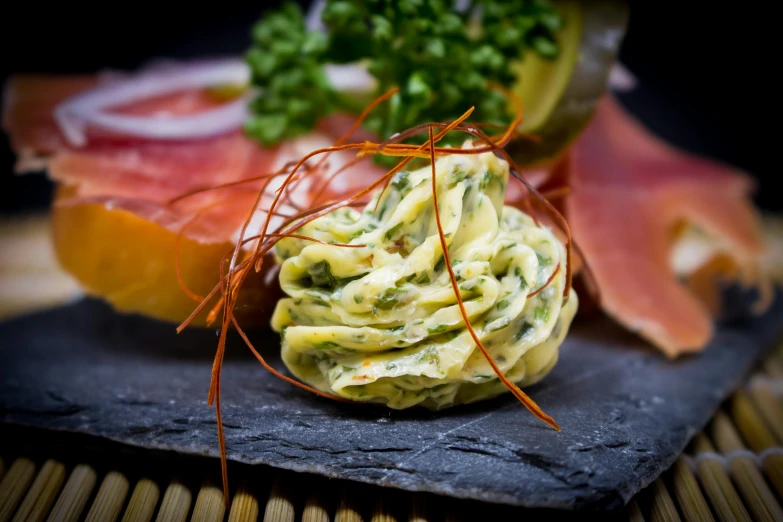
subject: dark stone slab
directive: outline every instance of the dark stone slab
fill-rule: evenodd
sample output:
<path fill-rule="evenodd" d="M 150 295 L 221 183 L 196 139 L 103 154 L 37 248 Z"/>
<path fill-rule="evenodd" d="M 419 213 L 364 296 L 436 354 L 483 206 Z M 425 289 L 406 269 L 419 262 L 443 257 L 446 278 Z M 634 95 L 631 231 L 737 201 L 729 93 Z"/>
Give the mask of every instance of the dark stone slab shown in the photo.
<path fill-rule="evenodd" d="M 776 340 L 783 329 L 783 304 L 779 301 L 763 318 L 735 320 L 719 329 L 711 346 L 702 354 L 672 363 L 604 319 L 578 323 L 562 349 L 560 362 L 551 375 L 528 392 L 563 428 L 559 434 L 537 421 L 510 397 L 437 413 L 389 411 L 383 408 L 344 405 L 314 397 L 272 377 L 242 352 L 236 338 L 227 357 L 223 381 L 223 411 L 230 459 L 411 490 L 424 490 L 446 495 L 534 507 L 609 509 L 622 504 L 669 466 L 693 434 L 702 428 L 721 401 L 737 386 L 760 354 Z M 214 331 L 188 331 L 176 337 L 171 326 L 136 317 L 117 316 L 101 303 L 87 301 L 0 325 L 0 421 L 92 434 L 134 445 L 217 456 L 216 428 L 213 410 L 206 406 L 211 356 L 216 340 Z M 255 338 L 272 358 L 277 349 L 277 337 L 262 331 Z"/>

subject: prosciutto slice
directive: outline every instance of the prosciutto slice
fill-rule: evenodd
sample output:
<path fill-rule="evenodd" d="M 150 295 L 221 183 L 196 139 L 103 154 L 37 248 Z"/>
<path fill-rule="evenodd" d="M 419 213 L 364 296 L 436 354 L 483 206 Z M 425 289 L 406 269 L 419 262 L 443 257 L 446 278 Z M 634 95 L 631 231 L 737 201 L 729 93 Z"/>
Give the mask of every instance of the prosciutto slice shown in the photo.
<path fill-rule="evenodd" d="M 762 246 L 759 218 L 748 197 L 754 186 L 747 176 L 728 166 L 678 150 L 651 134 L 629 116 L 615 99 L 607 96 L 600 104 L 593 120 L 571 150 L 565 167 L 571 192 L 564 205 L 575 241 L 579 244 L 597 285 L 602 308 L 623 325 L 646 338 L 670 356 L 702 349 L 712 335 L 712 316 L 707 305 L 678 278 L 671 266 L 670 255 L 677 228 L 685 224 L 696 227 L 709 237 L 715 252 L 730 258 L 746 281 L 754 279 Z"/>
<path fill-rule="evenodd" d="M 313 133 L 273 149 L 265 149 L 245 136 L 241 129 L 208 139 L 180 141 L 162 141 L 135 139 L 90 130 L 88 144 L 83 147 L 69 147 L 53 117 L 53 109 L 62 101 L 103 81 L 122 81 L 118 75 L 62 77 L 58 76 L 22 75 L 11 79 L 5 89 L 3 125 L 19 155 L 17 170 L 24 171 L 47 168 L 51 177 L 69 188 L 67 197 L 58 197 L 58 204 L 102 203 L 108 208 L 126 210 L 175 232 L 182 230 L 187 237 L 207 244 L 236 240 L 238 231 L 251 212 L 263 181 L 250 182 L 199 194 L 172 205 L 168 202 L 178 196 L 197 190 L 271 174 L 290 161 L 294 161 L 314 148 L 329 146 L 353 121 L 342 114 L 323 121 Z M 203 90 L 191 90 L 140 101 L 129 105 L 112 108 L 112 112 L 153 117 L 198 113 L 224 102 Z M 368 177 L 379 176 L 384 172 L 366 161 L 338 175 L 321 196 L 320 200 L 341 195 L 368 182 Z M 318 195 L 310 193 L 322 184 L 306 178 L 298 186 L 293 198 L 305 209 L 311 206 Z M 331 156 L 326 175 L 353 159 L 349 153 Z M 271 190 L 282 180 L 276 179 L 259 207 L 264 208 L 271 199 Z M 295 210 L 289 207 L 281 209 L 290 213 Z"/>

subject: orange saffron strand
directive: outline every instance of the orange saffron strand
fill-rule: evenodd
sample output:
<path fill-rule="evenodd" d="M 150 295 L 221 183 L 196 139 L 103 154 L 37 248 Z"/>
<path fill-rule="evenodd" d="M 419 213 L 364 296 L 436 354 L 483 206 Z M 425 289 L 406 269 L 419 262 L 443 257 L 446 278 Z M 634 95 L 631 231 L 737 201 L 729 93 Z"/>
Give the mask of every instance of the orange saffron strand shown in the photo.
<path fill-rule="evenodd" d="M 263 367 L 275 376 L 295 386 L 324 398 L 350 404 L 362 404 L 355 401 L 319 390 L 285 375 L 281 373 L 267 363 L 263 357 L 257 350 L 249 339 L 244 331 L 239 325 L 235 318 L 232 318 L 233 325 L 247 346 Z"/>
<path fill-rule="evenodd" d="M 181 271 L 181 241 L 185 231 L 188 227 L 193 225 L 206 211 L 224 202 L 225 201 L 219 200 L 201 209 L 181 227 L 175 238 L 175 271 L 178 284 L 180 288 L 190 299 L 200 303 L 204 300 L 204 297 L 197 294 L 189 289 L 189 288 L 184 281 Z"/>
<path fill-rule="evenodd" d="M 212 324 L 222 303 L 223 311 L 223 324 L 220 330 L 218 345 L 212 368 L 212 380 L 207 402 L 210 407 L 213 403 L 218 386 L 218 377 L 221 370 L 224 354 L 229 317 L 236 301 L 232 297 L 232 281 L 236 263 L 247 228 L 250 224 L 255 210 L 260 204 L 272 178 L 268 178 L 258 194 L 253 206 L 253 211 L 243 224 L 238 241 L 234 249 L 226 279 L 225 286 L 221 267 L 219 283 L 221 287 L 222 298 L 210 312 L 207 318 L 207 324 Z M 264 222 L 269 222 L 275 209 L 272 204 Z M 243 274 L 240 280 L 244 280 Z"/>
<path fill-rule="evenodd" d="M 519 174 L 519 169 L 507 153 L 502 149 L 498 151 L 509 163 L 512 167 L 511 171 L 516 178 L 525 185 L 528 191 L 535 195 L 538 201 L 542 202 L 552 218 L 557 222 L 563 232 L 566 236 L 566 283 L 564 288 L 563 295 L 566 301 L 569 297 L 573 279 L 572 268 L 572 239 L 570 229 L 567 222 L 560 212 L 529 183 Z"/>
<path fill-rule="evenodd" d="M 193 311 L 176 329 L 176 333 L 180 333 L 191 324 L 196 317 L 218 293 L 220 289 L 220 283 L 213 288 L 213 289 L 201 302 Z"/>
<path fill-rule="evenodd" d="M 545 191 L 542 192 L 542 196 L 550 201 L 564 198 L 570 195 L 571 190 L 569 186 L 564 186 Z"/>
<path fill-rule="evenodd" d="M 475 109 L 475 107 L 471 107 L 457 119 L 444 127 L 434 138 L 435 142 L 439 141 L 449 132 L 466 120 Z M 397 133 L 393 138 L 389 138 L 386 142 L 382 143 L 378 146 L 380 151 L 386 155 L 386 147 L 396 146 L 397 144 L 386 145 L 394 139 L 404 140 L 408 135 L 408 133 Z M 376 202 L 375 211 L 377 211 L 378 205 L 392 178 L 390 177 L 383 187 Z M 411 155 L 397 165 L 395 173 L 400 170 L 412 160 Z M 425 151 L 427 144 L 423 144 L 410 153 Z M 430 157 L 430 154 L 434 154 L 434 145 L 430 145 L 431 150 L 426 157 Z M 411 130 L 414 132 L 420 128 L 423 130 L 425 126 L 418 126 Z"/>
<path fill-rule="evenodd" d="M 553 272 L 542 286 L 527 295 L 528 299 L 533 297 L 537 295 L 551 284 L 554 279 L 559 272 L 561 267 L 559 262 Z"/>
<path fill-rule="evenodd" d="M 524 178 L 520 173 L 520 169 L 507 152 L 498 145 L 494 150 L 500 154 L 509 164 L 511 174 L 524 185 L 527 190 L 535 196 L 537 200 L 543 204 L 550 215 L 556 222 L 566 236 L 566 283 L 563 294 L 567 303 L 572 285 L 573 274 L 572 273 L 572 246 L 573 242 L 568 224 L 564 217 L 560 213 L 539 191 L 528 182 Z M 470 133 L 488 143 L 491 143 L 491 139 L 482 132 L 475 129 L 465 128 L 460 128 L 459 130 Z M 531 215 L 537 225 L 540 225 L 534 214 L 531 211 Z"/>
<path fill-rule="evenodd" d="M 453 271 L 440 217 L 437 198 L 436 171 L 432 127 L 429 131 L 429 139 L 431 150 L 432 185 L 433 195 L 433 202 L 438 233 L 446 267 L 448 271 L 452 287 L 464 322 L 472 338 L 492 368 L 494 372 L 510 392 L 536 417 L 559 432 L 560 428 L 553 418 L 547 414 L 526 394 L 514 383 L 509 380 L 497 365 L 482 343 L 471 324 L 460 294 L 459 286 Z"/>
<path fill-rule="evenodd" d="M 228 280 L 226 284 L 227 288 L 224 292 L 224 303 L 223 326 L 220 330 L 218 345 L 215 358 L 213 362 L 211 383 L 207 401 L 209 406 L 215 405 L 215 399 L 219 392 L 219 378 L 224 356 L 228 326 L 233 322 L 232 312 L 235 300 L 235 291 L 231 281 L 235 266 L 229 268 Z M 270 212 L 274 211 L 277 204 L 284 190 L 298 170 L 307 160 L 324 151 L 322 149 L 310 153 L 298 161 L 296 165 L 277 191 L 270 207 Z M 271 212 L 266 217 L 261 233 L 261 239 L 266 237 L 271 216 Z M 240 272 L 236 291 L 238 291 L 248 272 L 247 267 Z M 346 150 L 357 146 L 350 144 L 345 146 L 331 147 L 327 150 Z M 224 492 L 228 503 L 228 487 L 227 478 L 224 480 Z M 222 438 L 223 430 L 222 422 L 218 422 L 219 439 Z M 221 460 L 225 462 L 226 458 L 224 445 L 221 449 Z M 257 261 L 258 265 L 257 269 L 259 271 L 264 257 L 259 257 Z M 258 255 L 261 245 L 259 244 L 253 257 Z M 250 217 L 243 228 L 243 235 Z M 238 244 L 234 254 L 240 249 Z M 223 278 L 221 277 L 220 285 L 223 285 Z M 367 186 L 368 191 L 372 189 Z"/>
<path fill-rule="evenodd" d="M 333 143 L 333 146 L 339 146 L 355 132 L 361 125 L 370 113 L 381 103 L 389 99 L 390 97 L 399 92 L 399 88 L 394 88 L 390 90 L 374 99 L 362 112 L 355 120 L 350 128 Z M 323 164 L 328 158 L 330 154 L 326 154 L 315 166 L 315 169 L 322 168 Z M 295 190 L 298 184 L 293 187 Z"/>
<path fill-rule="evenodd" d="M 201 193 L 210 192 L 249 183 L 283 175 L 288 167 L 286 166 L 274 173 L 261 175 L 229 182 L 227 182 L 212 186 L 199 188 L 188 191 L 168 200 L 167 204 L 171 205 Z"/>
<path fill-rule="evenodd" d="M 215 402 L 216 418 L 216 422 L 218 426 L 218 439 L 221 467 L 222 483 L 225 502 L 226 506 L 230 505 L 229 484 L 228 481 L 227 458 L 224 429 L 223 428 L 222 417 L 220 405 L 220 377 L 218 374 L 216 385 L 216 397 Z"/>
<path fill-rule="evenodd" d="M 416 158 L 429 160 L 432 170 L 433 198 L 437 226 L 445 263 L 462 317 L 474 341 L 500 380 L 536 417 L 559 430 L 554 420 L 546 414 L 516 385 L 503 374 L 484 346 L 470 323 L 452 267 L 437 203 L 435 161 L 437 157 L 454 154 L 481 154 L 487 152 L 500 152 L 514 168 L 514 174 L 535 196 L 543 201 L 568 238 L 567 247 L 567 276 L 566 295 L 570 286 L 571 244 L 570 232 L 562 216 L 533 188 L 518 174 L 516 166 L 502 149 L 512 137 L 521 136 L 531 139 L 538 138 L 521 134 L 516 130 L 523 119 L 522 101 L 500 86 L 492 86 L 503 92 L 515 102 L 516 116 L 503 134 L 489 137 L 482 130 L 462 124 L 472 112 L 473 107 L 453 122 L 425 124 L 394 135 L 382 143 L 343 143 L 359 126 L 363 118 L 380 103 L 391 97 L 396 91 L 391 91 L 381 96 L 368 106 L 354 125 L 332 146 L 313 151 L 274 174 L 233 182 L 229 186 L 263 179 L 267 180 L 259 194 L 253 213 L 259 210 L 258 206 L 272 177 L 286 176 L 281 185 L 276 189 L 259 234 L 244 238 L 253 214 L 243 224 L 239 240 L 220 262 L 220 281 L 177 330 L 181 332 L 218 292 L 222 296 L 213 310 L 215 317 L 222 307 L 223 313 L 220 335 L 213 365 L 208 403 L 216 407 L 223 479 L 224 493 L 228 494 L 227 459 L 220 403 L 220 378 L 228 328 L 233 326 L 262 366 L 280 379 L 323 397 L 344 402 L 354 402 L 316 389 L 283 374 L 271 367 L 254 347 L 233 314 L 238 293 L 251 269 L 261 270 L 267 253 L 281 240 L 286 237 L 325 243 L 322 241 L 295 233 L 301 227 L 340 208 L 353 206 L 378 187 L 383 187 L 379 200 L 394 175 Z M 380 178 L 347 198 L 302 211 L 290 201 L 290 192 L 306 177 L 319 174 L 319 168 L 332 152 L 356 150 L 356 158 L 324 181 L 318 192 L 318 199 L 335 176 L 368 155 L 398 156 L 402 158 L 397 165 Z M 454 149 L 450 147 L 437 147 L 435 143 L 452 130 L 469 133 L 487 144 L 469 149 Z M 404 139 L 426 130 L 429 140 L 421 145 L 398 143 Z M 298 214 L 287 216 L 275 212 L 282 201 L 299 210 Z M 257 239 L 254 249 L 240 263 L 239 256 L 241 246 Z M 274 231 L 269 230 L 272 215 L 283 215 L 285 221 Z M 560 262 L 543 286 L 528 296 L 534 296 L 549 285 L 560 270 Z M 322 154 L 314 170 L 306 165 L 307 161 Z M 365 245 L 334 244 L 341 247 L 359 248 Z M 187 193 L 171 202 L 188 197 Z M 193 194 L 211 189 L 197 189 Z M 443 128 L 435 135 L 434 128 Z M 226 261 L 230 265 L 224 274 Z"/>
<path fill-rule="evenodd" d="M 510 124 L 502 138 L 495 142 L 499 148 L 504 147 L 510 140 L 513 134 L 522 122 L 524 114 L 524 108 L 522 100 L 512 92 L 498 84 L 492 83 L 491 87 L 501 92 L 511 99 L 515 107 L 515 117 L 511 124 Z"/>
<path fill-rule="evenodd" d="M 341 145 L 351 134 L 357 130 L 372 110 L 381 103 L 389 99 L 390 97 L 399 92 L 399 88 L 393 88 L 375 99 L 368 105 L 358 117 L 350 129 L 339 138 L 335 143 L 335 145 Z"/>

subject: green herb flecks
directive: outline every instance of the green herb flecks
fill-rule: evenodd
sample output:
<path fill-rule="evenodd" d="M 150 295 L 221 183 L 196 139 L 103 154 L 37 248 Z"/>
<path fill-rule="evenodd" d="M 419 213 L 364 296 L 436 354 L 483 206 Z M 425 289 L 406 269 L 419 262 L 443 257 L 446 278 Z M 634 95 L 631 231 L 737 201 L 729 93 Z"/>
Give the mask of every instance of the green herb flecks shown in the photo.
<path fill-rule="evenodd" d="M 251 70 L 253 84 L 262 88 L 263 94 L 254 99 L 250 106 L 253 116 L 245 122 L 245 130 L 251 136 L 267 146 L 312 130 L 318 120 L 336 107 L 336 94 L 326 76 L 323 64 L 329 45 L 328 34 L 315 31 L 307 31 L 301 9 L 295 4 L 289 1 L 278 11 L 267 14 L 252 29 L 253 45 L 245 55 Z"/>
<path fill-rule="evenodd" d="M 429 346 L 417 354 L 416 358 L 417 362 L 422 363 L 433 364 L 437 365 L 440 361 L 439 356 L 437 352 L 433 346 Z"/>
<path fill-rule="evenodd" d="M 433 270 L 436 274 L 445 268 L 445 258 L 442 256 L 440 256 L 438 261 L 434 264 Z M 453 262 L 452 262 L 452 267 L 457 263 Z"/>
<path fill-rule="evenodd" d="M 403 225 L 403 224 L 404 223 L 400 222 L 388 229 L 385 235 L 385 239 L 387 240 L 391 240 L 397 236 L 399 232 Z"/>
<path fill-rule="evenodd" d="M 516 276 L 520 279 L 520 284 L 523 289 L 529 287 L 528 283 L 523 275 L 522 276 L 521 270 L 518 266 L 515 272 Z"/>
<path fill-rule="evenodd" d="M 313 284 L 320 287 L 333 288 L 337 285 L 337 279 L 332 274 L 330 264 L 325 260 L 314 264 L 308 267 L 308 272 L 313 282 Z"/>
<path fill-rule="evenodd" d="M 252 29 L 253 46 L 245 55 L 252 72 L 252 82 L 263 93 L 250 104 L 253 115 L 245 124 L 248 134 L 268 146 L 310 131 L 319 119 L 335 111 L 358 113 L 366 102 L 357 96 L 338 93 L 328 80 L 323 66 L 327 63 L 369 62 L 368 71 L 377 81 L 377 95 L 397 86 L 400 90 L 389 102 L 386 110 L 372 112 L 365 122 L 367 128 L 382 137 L 423 122 L 452 120 L 465 111 L 465 99 L 476 105 L 473 119 L 503 125 L 511 121 L 508 101 L 502 93 L 491 88 L 492 83 L 509 86 L 516 80 L 510 62 L 522 58 L 528 49 L 547 59 L 556 58 L 559 50 L 554 34 L 562 26 L 562 17 L 548 0 L 476 0 L 470 4 L 477 8 L 455 13 L 450 2 L 435 0 L 328 0 L 321 15 L 326 32 L 307 31 L 300 8 L 291 2 L 260 20 Z M 471 30 L 475 16 L 481 30 Z M 454 133 L 454 140 L 461 141 L 464 137 Z"/>
<path fill-rule="evenodd" d="M 439 334 L 447 331 L 449 327 L 445 324 L 440 324 L 434 327 L 430 328 L 427 329 L 427 330 L 429 334 Z"/>
<path fill-rule="evenodd" d="M 458 330 L 454 330 L 446 332 L 439 338 L 442 338 L 444 341 L 449 342 L 455 339 L 460 336 L 461 332 Z"/>
<path fill-rule="evenodd" d="M 510 324 L 511 318 L 507 316 L 503 316 L 490 321 L 485 322 L 484 328 L 486 332 L 491 332 L 499 330 L 504 328 Z"/>
<path fill-rule="evenodd" d="M 406 195 L 410 188 L 409 173 L 408 171 L 402 171 L 396 175 L 391 184 L 396 190 L 400 192 L 403 196 Z"/>
<path fill-rule="evenodd" d="M 405 293 L 404 291 L 396 288 L 389 288 L 382 293 L 378 298 L 375 307 L 382 310 L 389 310 L 398 304 L 400 299 L 401 295 Z"/>
<path fill-rule="evenodd" d="M 457 166 L 456 165 L 451 174 L 449 181 L 449 185 L 455 185 L 463 180 L 467 177 L 468 173 L 467 171 Z M 465 193 L 466 194 L 470 187 L 467 187 Z"/>
<path fill-rule="evenodd" d="M 336 343 L 328 341 L 325 342 L 317 343 L 313 345 L 314 349 L 321 350 L 329 350 L 341 347 Z"/>
<path fill-rule="evenodd" d="M 537 306 L 534 311 L 534 319 L 538 321 L 547 322 L 549 318 L 550 314 L 550 308 L 546 306 Z"/>
<path fill-rule="evenodd" d="M 538 261 L 539 267 L 542 267 L 551 265 L 552 261 L 551 257 L 541 255 L 540 253 L 536 252 L 536 256 Z"/>
<path fill-rule="evenodd" d="M 518 342 L 525 337 L 534 329 L 533 325 L 526 321 L 523 324 L 515 335 L 514 340 Z"/>

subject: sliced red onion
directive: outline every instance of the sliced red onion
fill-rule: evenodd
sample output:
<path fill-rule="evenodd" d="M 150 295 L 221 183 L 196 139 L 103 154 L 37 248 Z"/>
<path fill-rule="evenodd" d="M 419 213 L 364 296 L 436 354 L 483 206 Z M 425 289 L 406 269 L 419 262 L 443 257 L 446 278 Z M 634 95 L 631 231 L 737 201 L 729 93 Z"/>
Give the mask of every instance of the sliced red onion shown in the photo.
<path fill-rule="evenodd" d="M 66 100 L 55 108 L 54 117 L 66 139 L 74 146 L 84 146 L 87 142 L 87 130 L 90 126 L 120 135 L 159 140 L 184 140 L 204 138 L 232 131 L 240 128 L 249 115 L 248 104 L 251 94 L 212 109 L 193 114 L 176 116 L 142 116 L 111 113 L 108 109 L 150 98 L 190 89 L 196 89 L 219 85 L 247 85 L 250 78 L 249 67 L 240 58 L 184 64 L 176 62 L 159 60 L 135 76 L 113 72 L 107 75 L 107 80 L 96 87 Z M 326 74 L 335 89 L 347 91 L 368 91 L 374 88 L 375 80 L 364 68 L 356 64 L 326 65 Z"/>
<path fill-rule="evenodd" d="M 609 87 L 616 92 L 625 92 L 630 91 L 636 88 L 638 81 L 636 77 L 624 65 L 618 61 L 612 67 L 610 71 L 609 83 Z"/>
<path fill-rule="evenodd" d="M 75 146 L 84 146 L 87 141 L 86 130 L 92 126 L 123 135 L 155 139 L 195 139 L 217 135 L 240 127 L 248 115 L 247 96 L 213 109 L 190 115 L 158 117 L 115 114 L 108 112 L 109 108 L 185 90 L 221 85 L 248 85 L 250 77 L 249 67 L 240 59 L 226 59 L 212 61 L 182 64 L 166 63 L 164 67 L 159 65 L 123 80 L 118 78 L 67 99 L 55 108 L 54 117 L 67 140 Z"/>
<path fill-rule="evenodd" d="M 338 91 L 351 92 L 369 92 L 373 90 L 377 83 L 375 78 L 368 72 L 366 68 L 356 63 L 350 63 L 348 64 L 329 64 L 325 65 L 325 72 L 328 79 L 332 86 Z"/>
<path fill-rule="evenodd" d="M 305 16 L 305 24 L 307 30 L 317 30 L 321 31 L 326 28 L 321 19 L 321 15 L 326 3 L 326 0 L 314 0 Z"/>

